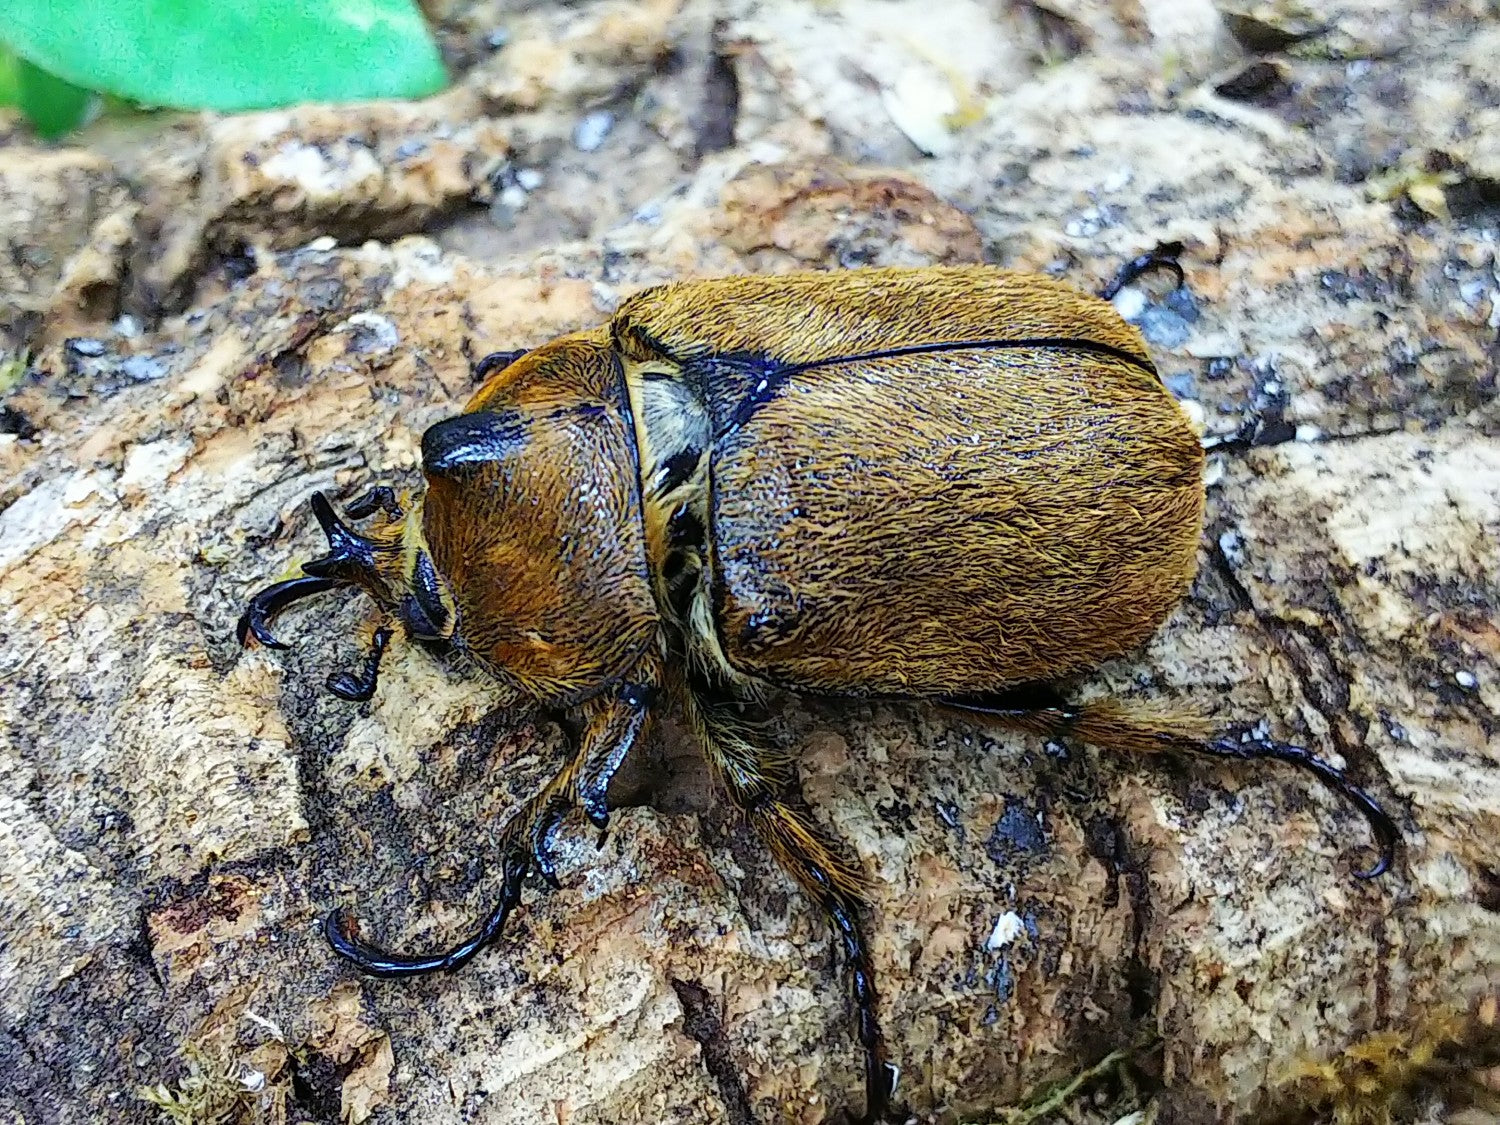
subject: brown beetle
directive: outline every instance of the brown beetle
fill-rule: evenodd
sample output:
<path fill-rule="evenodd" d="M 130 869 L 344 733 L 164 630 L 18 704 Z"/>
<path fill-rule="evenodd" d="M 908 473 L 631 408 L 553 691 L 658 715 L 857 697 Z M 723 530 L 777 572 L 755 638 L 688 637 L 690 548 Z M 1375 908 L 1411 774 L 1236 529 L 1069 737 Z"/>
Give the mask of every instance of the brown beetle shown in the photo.
<path fill-rule="evenodd" d="M 850 968 L 866 1065 L 867 1122 L 884 1115 L 894 1090 L 861 923 L 860 876 L 799 806 L 792 762 L 765 744 L 743 714 L 765 686 L 825 695 L 927 700 L 1033 731 L 1131 751 L 1181 750 L 1295 762 L 1358 805 L 1382 845 L 1370 877 L 1388 868 L 1398 831 L 1374 800 L 1306 749 L 1232 734 L 1197 716 L 1160 714 L 1105 701 L 1072 707 L 1047 685 L 1138 647 L 1170 612 L 1193 577 L 1204 502 L 1202 446 L 1153 366 L 1140 335 L 1105 301 L 1046 277 L 978 266 L 717 279 L 661 286 L 630 297 L 605 326 L 485 361 L 488 378 L 462 414 L 431 427 L 421 440 L 426 492 L 404 511 L 388 488 L 350 505 L 350 517 L 386 516 L 363 535 L 342 524 L 322 494 L 311 501 L 332 551 L 253 598 L 239 633 L 278 647 L 268 621 L 294 599 L 345 584 L 368 592 L 384 617 L 363 673 L 330 677 L 329 688 L 347 699 L 369 699 L 391 632 L 452 647 L 539 702 L 575 709 L 584 732 L 572 759 L 506 826 L 499 903 L 470 939 L 433 956 L 398 956 L 361 941 L 347 917 L 331 915 L 325 930 L 337 953 L 377 977 L 458 968 L 500 932 L 531 870 L 555 884 L 549 839 L 572 806 L 603 827 L 610 779 L 641 736 L 664 689 L 680 701 L 731 798 L 785 868 L 830 918 Z M 1125 268 L 1121 282 L 1163 261 L 1149 255 Z"/>

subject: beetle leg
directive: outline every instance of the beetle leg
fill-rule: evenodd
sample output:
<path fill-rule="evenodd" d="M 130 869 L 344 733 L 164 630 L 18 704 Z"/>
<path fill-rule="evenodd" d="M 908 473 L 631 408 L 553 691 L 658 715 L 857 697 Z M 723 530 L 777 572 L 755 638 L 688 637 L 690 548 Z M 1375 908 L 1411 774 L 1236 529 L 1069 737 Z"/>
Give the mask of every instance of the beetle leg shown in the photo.
<path fill-rule="evenodd" d="M 1110 301 L 1123 288 L 1141 276 L 1155 269 L 1165 269 L 1175 275 L 1178 288 L 1185 284 L 1185 274 L 1178 260 L 1183 250 L 1183 244 L 1179 241 L 1160 242 L 1150 252 L 1141 255 L 1119 268 L 1115 276 L 1097 295 L 1103 300 Z"/>
<path fill-rule="evenodd" d="M 582 739 L 580 774 L 578 784 L 578 802 L 591 822 L 602 831 L 607 827 L 609 816 L 607 797 L 609 784 L 631 750 L 640 739 L 648 721 L 650 708 L 658 696 L 657 677 L 653 668 L 643 666 L 632 680 L 610 694 L 591 701 L 584 706 L 585 728 Z"/>
<path fill-rule="evenodd" d="M 866 909 L 861 892 L 862 876 L 806 815 L 788 801 L 794 789 L 792 762 L 782 753 L 756 743 L 750 727 L 731 703 L 690 689 L 688 709 L 715 771 L 737 806 L 745 813 L 752 827 L 787 872 L 826 914 L 845 955 L 856 1007 L 858 1036 L 865 1055 L 866 1106 L 864 1116 L 848 1119 L 861 1125 L 882 1121 L 889 1108 L 899 1072 L 890 1062 L 877 1015 L 873 968 L 859 916 Z"/>
<path fill-rule="evenodd" d="M 950 697 L 938 701 L 944 706 L 989 716 L 1045 737 L 1075 736 L 1102 748 L 1135 752 L 1190 751 L 1243 760 L 1266 758 L 1293 764 L 1315 775 L 1325 786 L 1355 806 L 1369 823 L 1380 853 L 1375 863 L 1367 870 L 1354 872 L 1358 879 L 1371 879 L 1390 869 L 1401 834 L 1393 819 L 1374 798 L 1348 778 L 1345 772 L 1302 747 L 1263 739 L 1241 737 L 1233 730 L 1215 732 L 1211 724 L 1196 715 L 1131 710 L 1118 701 L 1108 700 L 1070 707 L 1049 688 L 1039 685 L 1025 685 L 987 697 Z M 1052 695 L 1041 707 L 1024 707 L 1027 700 L 1042 701 L 1047 696 L 1034 694 L 1039 690 Z"/>
<path fill-rule="evenodd" d="M 378 510 L 383 510 L 392 521 L 400 521 L 404 513 L 391 486 L 375 486 L 363 495 L 345 505 L 345 513 L 349 518 L 357 520 L 366 518 Z"/>
<path fill-rule="evenodd" d="M 1303 747 L 1264 739 L 1237 737 L 1232 731 L 1191 748 L 1218 756 L 1244 760 L 1267 758 L 1296 765 L 1314 774 L 1328 788 L 1344 797 L 1363 814 L 1376 838 L 1380 855 L 1369 869 L 1354 872 L 1356 878 L 1367 880 L 1383 875 L 1393 865 L 1395 849 L 1401 838 L 1401 832 L 1390 816 L 1375 799 L 1349 779 L 1345 773 Z"/>
<path fill-rule="evenodd" d="M 336 910 L 325 919 L 324 934 L 336 953 L 365 973 L 382 978 L 405 977 L 460 968 L 499 935 L 511 913 L 519 903 L 525 878 L 538 862 L 537 848 L 540 840 L 541 862 L 550 866 L 550 850 L 547 841 L 562 813 L 573 804 L 578 763 L 576 756 L 508 822 L 502 832 L 501 896 L 480 927 L 468 938 L 443 952 L 412 956 L 393 953 L 358 937 L 358 925 L 347 912 Z"/>
<path fill-rule="evenodd" d="M 325 682 L 328 690 L 340 698 L 352 702 L 364 702 L 373 697 L 376 689 L 380 663 L 394 632 L 389 626 L 380 626 L 373 633 L 371 647 L 360 673 L 345 672 L 330 674 Z"/>
<path fill-rule="evenodd" d="M 286 649 L 288 645 L 279 641 L 270 630 L 270 622 L 279 613 L 294 602 L 334 588 L 344 583 L 334 578 L 304 576 L 277 583 L 263 589 L 253 596 L 249 605 L 237 623 L 236 635 L 241 646 L 245 646 L 252 635 L 261 644 L 274 649 Z"/>
<path fill-rule="evenodd" d="M 255 594 L 237 624 L 237 639 L 243 647 L 251 636 L 269 648 L 286 649 L 286 645 L 278 640 L 269 628 L 272 619 L 295 601 L 341 586 L 358 584 L 359 572 L 373 569 L 376 549 L 382 549 L 380 542 L 360 536 L 340 522 L 327 498 L 321 493 L 314 493 L 309 502 L 330 544 L 330 554 L 302 563 L 302 576 L 273 584 Z M 352 518 L 362 518 L 382 506 L 393 519 L 401 518 L 401 509 L 389 487 L 376 487 L 349 505 L 347 510 Z M 373 664 L 368 664 L 363 678 L 338 676 L 340 683 L 353 689 L 374 676 Z M 377 651 L 384 649 L 384 642 L 377 641 Z M 378 664 L 378 654 L 372 660 Z"/>
<path fill-rule="evenodd" d="M 1071 723 L 1077 714 L 1055 687 L 1044 682 L 1028 682 L 997 692 L 983 695 L 945 697 L 938 701 L 942 706 L 1004 719 L 1026 720 L 1039 712 L 1056 713 L 1062 723 Z"/>
<path fill-rule="evenodd" d="M 529 837 L 530 852 L 535 869 L 544 882 L 553 890 L 561 889 L 561 884 L 556 873 L 556 855 L 554 845 L 554 836 L 562 821 L 573 804 L 560 795 L 554 797 L 540 812 L 532 825 Z"/>

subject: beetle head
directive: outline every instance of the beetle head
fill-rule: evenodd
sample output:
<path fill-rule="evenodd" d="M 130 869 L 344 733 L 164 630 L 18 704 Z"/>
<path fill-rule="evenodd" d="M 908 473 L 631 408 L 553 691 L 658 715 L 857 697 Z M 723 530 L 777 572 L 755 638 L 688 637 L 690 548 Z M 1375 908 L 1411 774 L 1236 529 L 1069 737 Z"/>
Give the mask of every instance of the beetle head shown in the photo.
<path fill-rule="evenodd" d="M 325 591 L 345 587 L 361 589 L 375 601 L 385 621 L 395 620 L 410 637 L 429 643 L 446 644 L 455 631 L 456 617 L 452 595 L 434 566 L 423 537 L 420 512 L 405 513 L 389 489 L 379 487 L 349 506 L 345 513 L 356 520 L 382 510 L 385 518 L 361 534 L 339 519 L 326 495 L 314 492 L 310 505 L 327 539 L 330 552 L 301 565 L 302 575 L 267 587 L 254 596 L 238 623 L 237 636 L 243 646 L 252 638 L 270 648 L 287 648 L 270 630 L 271 619 L 294 602 Z M 376 644 L 362 676 L 330 676 L 329 687 L 339 696 L 354 699 L 370 698 L 380 657 L 391 631 L 384 623 L 376 632 Z"/>

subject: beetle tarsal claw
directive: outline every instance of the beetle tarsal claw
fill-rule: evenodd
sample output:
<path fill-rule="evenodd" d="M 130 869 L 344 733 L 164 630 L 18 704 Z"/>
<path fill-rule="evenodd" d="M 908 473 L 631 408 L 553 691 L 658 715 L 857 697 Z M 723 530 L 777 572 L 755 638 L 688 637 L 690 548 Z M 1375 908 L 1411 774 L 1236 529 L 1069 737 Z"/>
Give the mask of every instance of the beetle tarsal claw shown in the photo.
<path fill-rule="evenodd" d="M 1330 790 L 1355 806 L 1369 824 L 1379 850 L 1379 857 L 1369 869 L 1354 872 L 1355 877 L 1364 880 L 1376 878 L 1390 869 L 1394 862 L 1396 847 L 1401 838 L 1401 832 L 1391 817 L 1374 797 L 1350 780 L 1344 772 L 1302 747 L 1263 739 L 1238 739 L 1232 732 L 1206 745 L 1210 752 L 1218 755 L 1243 759 L 1270 758 L 1298 766 L 1311 772 Z"/>
<path fill-rule="evenodd" d="M 560 802 L 554 802 L 538 817 L 530 832 L 530 846 L 532 862 L 538 874 L 550 889 L 559 890 L 561 885 L 556 872 L 556 852 L 554 837 L 567 811 L 567 806 Z"/>
<path fill-rule="evenodd" d="M 411 962 L 431 960 L 399 957 L 359 937 L 360 924 L 348 910 L 334 910 L 325 919 L 323 928 L 326 939 L 338 955 L 352 962 L 368 974 L 376 976 L 402 976 L 427 970 L 421 968 L 414 970 L 408 967 Z"/>
<path fill-rule="evenodd" d="M 1358 788 L 1351 786 L 1352 793 L 1357 795 L 1357 802 L 1368 802 L 1360 806 L 1377 838 L 1379 853 L 1377 860 L 1370 868 L 1354 872 L 1354 877 L 1363 880 L 1375 879 L 1388 871 L 1394 863 L 1396 848 L 1401 839 L 1400 831 L 1383 809 L 1370 797 Z"/>
<path fill-rule="evenodd" d="M 359 923 L 349 911 L 336 909 L 326 917 L 323 928 L 326 939 L 338 955 L 353 963 L 366 974 L 382 977 L 396 977 L 414 975 L 444 968 L 445 955 L 433 957 L 406 957 L 392 953 L 361 938 Z"/>
<path fill-rule="evenodd" d="M 324 920 L 324 934 L 335 953 L 368 975 L 385 978 L 407 977 L 457 969 L 466 964 L 501 933 L 510 914 L 519 902 L 525 880 L 534 862 L 528 849 L 513 846 L 506 854 L 500 900 L 473 934 L 448 950 L 433 954 L 410 956 L 395 953 L 360 939 L 358 922 L 347 911 L 335 910 Z"/>
<path fill-rule="evenodd" d="M 1114 277 L 1097 295 L 1108 302 L 1122 289 L 1143 275 L 1156 269 L 1164 269 L 1174 275 L 1177 289 L 1186 284 L 1185 273 L 1178 259 L 1184 250 L 1183 242 L 1174 240 L 1159 243 L 1153 250 L 1134 259 L 1120 268 Z"/>

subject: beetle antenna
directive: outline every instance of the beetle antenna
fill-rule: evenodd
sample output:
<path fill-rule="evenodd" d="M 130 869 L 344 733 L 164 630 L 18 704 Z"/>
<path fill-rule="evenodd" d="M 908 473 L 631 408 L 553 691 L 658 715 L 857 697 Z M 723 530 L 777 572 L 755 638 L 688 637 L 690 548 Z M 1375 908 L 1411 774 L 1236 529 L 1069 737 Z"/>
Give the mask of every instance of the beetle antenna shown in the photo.
<path fill-rule="evenodd" d="M 345 505 L 345 515 L 356 520 L 367 518 L 378 510 L 383 512 L 390 521 L 399 521 L 404 517 L 404 513 L 394 490 L 388 486 L 374 486 L 362 496 Z"/>

